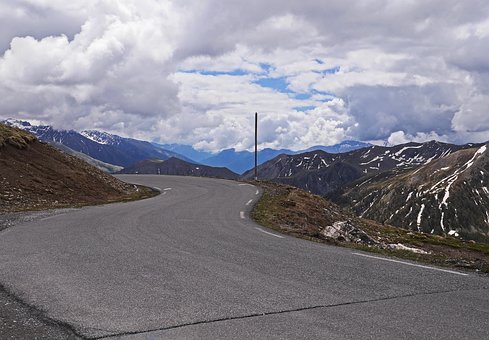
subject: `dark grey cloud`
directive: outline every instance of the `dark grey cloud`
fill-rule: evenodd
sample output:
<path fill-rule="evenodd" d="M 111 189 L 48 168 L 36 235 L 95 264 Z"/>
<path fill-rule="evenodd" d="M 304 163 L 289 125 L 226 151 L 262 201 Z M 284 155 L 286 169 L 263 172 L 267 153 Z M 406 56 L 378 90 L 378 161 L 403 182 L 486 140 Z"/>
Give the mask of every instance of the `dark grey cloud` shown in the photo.
<path fill-rule="evenodd" d="M 50 7 L 50 8 L 27 1 L 15 0 L 10 1 L 3 1 L 0 5 L 0 54 L 3 54 L 10 46 L 12 39 L 16 37 L 31 36 L 37 39 L 41 39 L 48 36 L 65 34 L 71 40 L 77 32 L 78 33 L 85 19 L 77 13 L 69 13 Z"/>
<path fill-rule="evenodd" d="M 451 134 L 452 128 L 452 120 L 458 108 L 456 101 L 456 88 L 449 86 L 428 85 L 424 86 L 355 86 L 347 89 L 343 95 L 348 98 L 347 109 L 359 125 L 351 130 L 352 134 L 363 140 L 370 140 L 387 139 L 392 132 L 401 131 L 411 135 L 434 132 L 439 135 Z"/>

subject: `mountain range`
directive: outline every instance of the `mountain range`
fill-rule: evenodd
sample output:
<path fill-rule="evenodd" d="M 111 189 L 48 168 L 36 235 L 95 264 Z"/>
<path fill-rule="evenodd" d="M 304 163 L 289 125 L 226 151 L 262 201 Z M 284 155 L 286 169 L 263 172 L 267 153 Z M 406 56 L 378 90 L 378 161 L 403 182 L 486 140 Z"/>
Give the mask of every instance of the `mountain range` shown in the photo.
<path fill-rule="evenodd" d="M 217 167 L 226 167 L 235 172 L 241 174 L 254 167 L 254 152 L 248 151 L 237 151 L 233 148 L 223 150 L 215 154 L 197 150 L 190 146 L 177 144 L 157 144 L 164 148 L 181 154 L 202 164 Z M 339 153 L 351 151 L 371 146 L 371 144 L 357 141 L 347 140 L 335 145 L 327 146 L 323 146 L 319 145 L 311 147 L 305 150 L 295 151 L 287 149 L 276 149 L 266 148 L 258 151 L 258 165 L 262 164 L 282 154 L 290 155 L 299 154 L 314 150 L 322 150 L 329 153 Z"/>
<path fill-rule="evenodd" d="M 330 199 L 346 208 L 353 210 L 357 215 L 395 226 L 430 233 L 489 239 L 489 151 L 485 144 L 473 144 L 457 145 L 432 141 L 424 143 L 408 143 L 391 147 L 370 145 L 362 142 L 348 141 L 332 146 L 316 146 L 303 151 L 264 149 L 259 152 L 258 178 L 264 180 L 269 180 L 295 186 Z M 255 156 L 252 152 L 229 149 L 213 154 L 180 144 L 157 144 L 125 138 L 99 131 L 60 131 L 48 126 L 36 126 L 26 122 L 9 120 L 8 125 L 19 127 L 36 135 L 39 139 L 53 144 L 66 152 L 77 156 L 106 171 L 125 173 L 141 173 L 201 176 L 249 180 L 254 178 L 253 165 Z M 190 156 L 199 160 L 194 161 Z"/>
<path fill-rule="evenodd" d="M 258 167 L 258 177 L 296 186 L 317 194 L 326 195 L 360 178 L 393 169 L 411 169 L 417 166 L 428 163 L 437 158 L 445 156 L 458 150 L 471 147 L 471 145 L 462 146 L 431 141 L 426 143 L 408 143 L 392 147 L 374 146 L 345 153 L 333 154 L 319 150 L 293 155 L 281 155 L 265 163 Z M 254 171 L 250 170 L 242 176 L 246 179 L 251 179 Z"/>
<path fill-rule="evenodd" d="M 41 140 L 54 145 L 71 154 L 81 153 L 91 157 L 84 160 L 94 159 L 105 163 L 100 168 L 114 169 L 119 166 L 126 167 L 130 166 L 137 162 L 148 159 L 157 159 L 164 160 L 174 157 L 192 163 L 196 163 L 216 167 L 226 167 L 236 173 L 241 174 L 254 166 L 254 153 L 249 151 L 237 151 L 233 149 L 226 149 L 216 153 L 211 153 L 207 151 L 198 150 L 189 145 L 177 144 L 160 144 L 123 137 L 95 130 L 87 130 L 79 132 L 72 130 L 59 130 L 47 125 L 36 125 L 22 120 L 8 119 L 1 123 L 22 129 L 31 133 Z M 316 146 L 308 149 L 319 149 L 332 153 L 345 152 L 370 146 L 370 144 L 356 141 L 346 141 L 332 146 Z M 303 152 L 284 149 L 267 149 L 259 150 L 258 157 L 258 164 L 261 164 L 281 154 L 295 154 Z M 92 161 L 93 165 L 98 165 Z M 61 147 L 61 145 L 70 149 Z"/>
<path fill-rule="evenodd" d="M 4 124 L 22 129 L 31 133 L 36 136 L 39 140 L 50 143 L 51 142 L 59 143 L 77 152 L 80 152 L 100 161 L 110 164 L 125 167 L 130 165 L 138 161 L 151 158 L 167 159 L 171 157 L 176 157 L 191 161 L 183 155 L 157 147 L 149 142 L 129 138 L 125 138 L 104 132 L 94 130 L 90 130 L 78 132 L 73 130 L 57 130 L 50 126 L 42 125 L 33 125 L 28 122 L 9 119 L 3 122 Z"/>
<path fill-rule="evenodd" d="M 258 173 L 259 178 L 292 185 L 326 197 L 356 212 L 359 216 L 369 218 L 380 222 L 414 230 L 438 234 L 463 235 L 470 238 L 487 237 L 489 229 L 489 152 L 485 144 L 476 144 L 456 145 L 433 141 L 424 143 L 409 143 L 392 147 L 373 146 L 368 148 L 340 154 L 331 154 L 321 151 L 314 151 L 296 155 L 281 155 L 259 166 Z M 243 175 L 243 179 L 253 179 L 253 172 L 249 171 Z"/>
<path fill-rule="evenodd" d="M 342 189 L 341 193 L 337 197 L 337 201 L 353 209 L 359 216 L 377 220 L 384 223 L 430 233 L 446 233 L 457 236 L 461 235 L 468 239 L 477 234 L 489 234 L 489 151 L 486 145 L 473 145 L 473 147 L 459 150 L 414 169 L 403 171 L 398 168 L 371 176 Z"/>

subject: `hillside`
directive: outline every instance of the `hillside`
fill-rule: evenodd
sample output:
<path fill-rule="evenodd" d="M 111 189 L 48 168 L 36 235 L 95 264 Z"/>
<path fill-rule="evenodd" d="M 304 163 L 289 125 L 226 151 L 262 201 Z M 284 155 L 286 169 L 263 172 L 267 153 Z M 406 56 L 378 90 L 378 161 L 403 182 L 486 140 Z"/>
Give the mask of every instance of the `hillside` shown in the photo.
<path fill-rule="evenodd" d="M 127 184 L 103 172 L 75 157 L 67 155 L 48 145 L 37 140 L 33 135 L 21 130 L 0 124 L 0 212 L 6 212 L 49 208 L 102 203 L 113 201 L 133 199 L 153 194 L 145 189 Z"/>
<path fill-rule="evenodd" d="M 359 217 L 335 204 L 319 196 L 311 194 L 295 187 L 265 181 L 251 182 L 263 188 L 263 195 L 254 208 L 251 215 L 259 224 L 279 232 L 313 241 L 331 243 L 338 245 L 436 265 L 468 269 L 482 272 L 489 273 L 489 245 L 477 243 L 472 241 L 464 241 L 451 236 L 444 237 L 406 230 Z"/>
<path fill-rule="evenodd" d="M 187 160 L 187 158 L 174 152 L 163 149 L 148 142 L 129 138 L 122 137 L 104 132 L 93 130 L 79 132 L 72 130 L 57 130 L 50 126 L 38 125 L 33 125 L 28 122 L 9 119 L 3 122 L 4 124 L 19 128 L 31 133 L 36 136 L 39 140 L 46 142 L 54 142 L 62 144 L 73 150 L 87 155 L 95 159 L 106 163 L 124 167 L 132 164 L 140 160 L 151 158 L 167 159 L 171 157 L 181 158 Z"/>
<path fill-rule="evenodd" d="M 240 176 L 226 168 L 220 167 L 212 167 L 198 164 L 190 163 L 174 157 L 167 160 L 151 159 L 138 162 L 130 166 L 125 168 L 118 173 L 123 174 L 143 174 L 174 175 L 185 176 L 208 177 L 228 179 L 236 179 Z"/>
<path fill-rule="evenodd" d="M 465 237 L 475 237 L 489 234 L 489 149 L 484 145 L 478 147 L 458 151 L 410 171 L 391 171 L 364 179 L 343 190 L 345 191 L 336 199 L 343 204 L 352 207 L 355 212 L 361 216 L 377 220 L 377 221 L 428 233 L 461 235 Z"/>
<path fill-rule="evenodd" d="M 456 151 L 473 147 L 471 144 L 460 146 L 433 141 L 425 143 L 409 143 L 392 147 L 373 146 L 345 153 L 335 154 L 327 153 L 319 150 L 296 155 L 281 155 L 263 164 L 258 167 L 258 179 L 270 180 L 295 186 L 316 194 L 324 196 L 336 191 L 347 185 L 359 179 L 394 169 L 403 170 L 413 169 L 421 165 L 430 163 L 434 160 L 448 155 Z M 242 175 L 244 179 L 253 179 L 253 171 L 251 170 Z"/>

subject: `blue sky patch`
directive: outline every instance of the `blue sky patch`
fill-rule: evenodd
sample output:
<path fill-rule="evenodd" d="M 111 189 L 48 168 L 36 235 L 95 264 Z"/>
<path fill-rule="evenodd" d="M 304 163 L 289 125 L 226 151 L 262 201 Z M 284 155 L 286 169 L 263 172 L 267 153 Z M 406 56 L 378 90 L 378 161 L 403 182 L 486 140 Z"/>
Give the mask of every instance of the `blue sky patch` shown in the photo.
<path fill-rule="evenodd" d="M 302 100 L 306 100 L 311 98 L 312 94 L 310 93 L 300 93 L 295 95 L 295 99 Z"/>
<path fill-rule="evenodd" d="M 259 65 L 263 71 L 264 70 L 265 72 L 269 72 L 272 68 L 272 65 L 270 64 L 264 63 L 260 63 Z"/>
<path fill-rule="evenodd" d="M 317 107 L 315 106 L 297 106 L 299 107 L 295 107 L 293 108 L 297 111 L 303 112 L 307 111 L 312 110 Z"/>
<path fill-rule="evenodd" d="M 255 81 L 255 83 L 263 87 L 270 88 L 279 92 L 285 93 L 289 93 L 291 92 L 288 88 L 288 84 L 286 78 L 287 77 L 281 77 L 277 78 L 263 78 Z"/>

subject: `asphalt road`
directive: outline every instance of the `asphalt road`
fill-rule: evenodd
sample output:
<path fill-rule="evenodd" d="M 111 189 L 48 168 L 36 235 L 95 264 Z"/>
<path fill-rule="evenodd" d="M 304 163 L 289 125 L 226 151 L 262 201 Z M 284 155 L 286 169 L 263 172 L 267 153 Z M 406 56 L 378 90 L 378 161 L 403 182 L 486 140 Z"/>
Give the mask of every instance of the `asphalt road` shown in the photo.
<path fill-rule="evenodd" d="M 83 337 L 118 339 L 287 339 L 427 339 L 489 339 L 489 278 L 395 262 L 346 249 L 283 236 L 254 224 L 246 215 L 258 197 L 257 188 L 231 181 L 171 176 L 123 176 L 126 181 L 160 188 L 163 194 L 147 200 L 86 208 L 22 224 L 0 232 L 0 283 L 25 302 L 42 310 L 48 317 L 71 326 Z"/>

